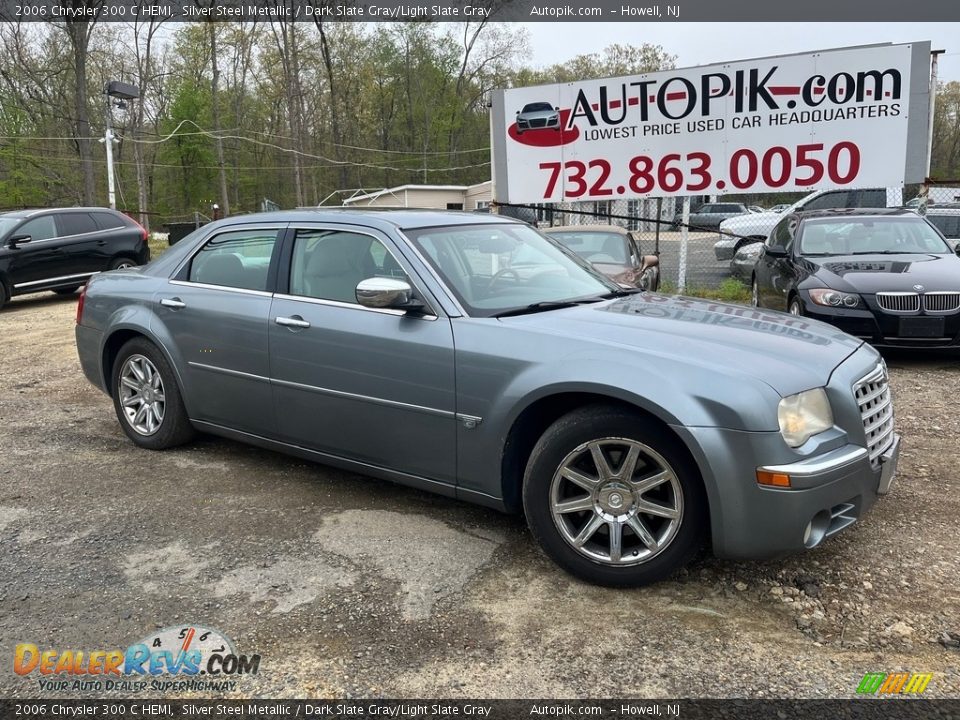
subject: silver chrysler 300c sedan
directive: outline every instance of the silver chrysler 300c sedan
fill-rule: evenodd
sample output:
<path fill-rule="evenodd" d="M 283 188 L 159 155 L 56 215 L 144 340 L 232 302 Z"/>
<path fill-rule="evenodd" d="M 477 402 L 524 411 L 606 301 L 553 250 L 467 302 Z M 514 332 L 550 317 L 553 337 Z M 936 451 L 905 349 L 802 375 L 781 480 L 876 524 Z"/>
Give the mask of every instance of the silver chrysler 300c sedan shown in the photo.
<path fill-rule="evenodd" d="M 112 397 L 122 430 L 140 447 L 162 450 L 188 441 L 199 430 L 509 511 L 522 511 L 542 548 L 566 570 L 589 581 L 629 587 L 659 580 L 686 562 L 706 538 L 720 557 L 757 559 L 813 547 L 856 521 L 890 487 L 899 451 L 885 364 L 872 347 L 823 323 L 781 313 L 622 289 L 564 247 L 522 223 L 494 216 L 425 211 L 300 210 L 233 218 L 204 226 L 144 268 L 99 274 L 89 283 L 78 307 L 76 337 L 81 364 L 88 379 Z"/>

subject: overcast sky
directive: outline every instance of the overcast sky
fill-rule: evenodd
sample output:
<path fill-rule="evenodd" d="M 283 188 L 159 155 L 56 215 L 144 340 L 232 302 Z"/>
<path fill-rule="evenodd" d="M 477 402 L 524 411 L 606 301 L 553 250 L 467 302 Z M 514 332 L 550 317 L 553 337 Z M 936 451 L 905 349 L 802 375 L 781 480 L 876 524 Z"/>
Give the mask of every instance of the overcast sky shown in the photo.
<path fill-rule="evenodd" d="M 611 43 L 640 44 L 646 42 L 662 45 L 667 51 L 677 56 L 677 67 L 683 67 L 773 55 L 883 42 L 897 43 L 930 40 L 934 49 L 944 49 L 948 52 L 939 60 L 939 79 L 960 81 L 960 23 L 712 23 L 645 23 L 637 22 L 605 23 L 524 23 L 529 33 L 534 64 L 543 66 L 568 59 L 577 54 L 599 51 Z"/>

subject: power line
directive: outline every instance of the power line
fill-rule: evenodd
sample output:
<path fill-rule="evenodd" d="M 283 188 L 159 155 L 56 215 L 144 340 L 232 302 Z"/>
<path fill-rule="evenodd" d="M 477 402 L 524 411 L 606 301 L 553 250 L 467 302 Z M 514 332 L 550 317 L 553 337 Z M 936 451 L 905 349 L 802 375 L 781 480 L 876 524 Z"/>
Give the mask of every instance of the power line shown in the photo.
<path fill-rule="evenodd" d="M 399 172 L 422 173 L 435 173 L 461 169 L 485 167 L 489 165 L 490 161 L 457 168 L 426 168 L 420 167 L 398 168 L 385 168 Z M 84 162 L 79 158 L 74 156 L 52 155 L 37 155 L 28 153 L 16 152 L 15 157 L 27 159 L 51 161 Z M 271 171 L 292 170 L 294 165 L 266 166 L 262 165 L 246 166 L 231 166 L 227 169 L 236 170 L 254 170 Z M 301 165 L 301 169 L 320 169 L 343 166 L 345 164 L 353 167 L 353 163 L 332 164 L 328 163 Z M 151 162 L 144 164 L 150 167 L 181 169 L 185 168 L 183 164 Z M 218 170 L 220 166 L 188 164 L 185 169 Z M 136 166 L 136 162 L 130 161 L 115 160 L 114 165 L 131 166 Z"/>

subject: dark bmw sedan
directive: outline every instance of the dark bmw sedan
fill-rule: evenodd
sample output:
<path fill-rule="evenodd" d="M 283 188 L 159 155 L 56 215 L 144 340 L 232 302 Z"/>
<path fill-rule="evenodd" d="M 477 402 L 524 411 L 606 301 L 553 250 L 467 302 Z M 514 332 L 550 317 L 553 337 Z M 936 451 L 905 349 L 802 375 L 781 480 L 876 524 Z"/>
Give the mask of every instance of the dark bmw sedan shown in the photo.
<path fill-rule="evenodd" d="M 835 210 L 787 215 L 777 224 L 761 251 L 752 279 L 752 294 L 754 306 L 786 310 L 795 315 L 801 315 L 828 322 L 875 345 L 903 347 L 957 347 L 960 340 L 960 260 L 937 229 L 924 218 L 906 210 Z"/>
<path fill-rule="evenodd" d="M 873 347 L 822 323 L 748 308 L 624 289 L 560 244 L 519 221 L 469 213 L 300 210 L 230 218 L 202 227 L 143 269 L 100 274 L 88 284 L 79 302 L 75 339 L 85 376 L 111 396 L 121 429 L 140 447 L 158 450 L 177 446 L 203 431 L 524 515 L 546 554 L 577 576 L 607 585 L 638 585 L 661 579 L 688 561 L 708 536 L 715 554 L 732 558 L 767 557 L 814 547 L 855 523 L 894 482 L 899 447 L 885 365 Z"/>

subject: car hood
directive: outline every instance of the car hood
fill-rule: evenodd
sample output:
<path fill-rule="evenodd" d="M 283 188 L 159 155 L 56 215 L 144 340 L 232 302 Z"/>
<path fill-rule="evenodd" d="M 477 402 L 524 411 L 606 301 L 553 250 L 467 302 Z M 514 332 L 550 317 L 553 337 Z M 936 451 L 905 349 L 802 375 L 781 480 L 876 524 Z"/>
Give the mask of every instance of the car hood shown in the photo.
<path fill-rule="evenodd" d="M 599 343 L 676 363 L 679 373 L 684 365 L 695 365 L 715 370 L 727 375 L 747 375 L 759 379 L 784 395 L 826 384 L 833 369 L 863 345 L 862 341 L 823 323 L 782 313 L 700 299 L 647 293 L 641 293 L 599 304 L 592 304 L 503 319 L 508 322 L 551 334 L 562 335 L 578 342 Z"/>
<path fill-rule="evenodd" d="M 824 285 L 839 290 L 873 295 L 877 292 L 960 291 L 960 258 L 952 254 L 900 254 L 896 255 L 872 254 L 822 257 L 804 257 L 803 261 L 808 264 L 808 272 L 814 276 L 810 282 L 820 281 Z M 914 288 L 917 284 L 923 288 Z"/>
<path fill-rule="evenodd" d="M 764 212 L 766 213 L 758 213 L 740 214 L 726 219 L 721 222 L 720 229 L 741 234 L 763 230 L 767 232 L 774 227 L 783 215 L 779 213 Z"/>

